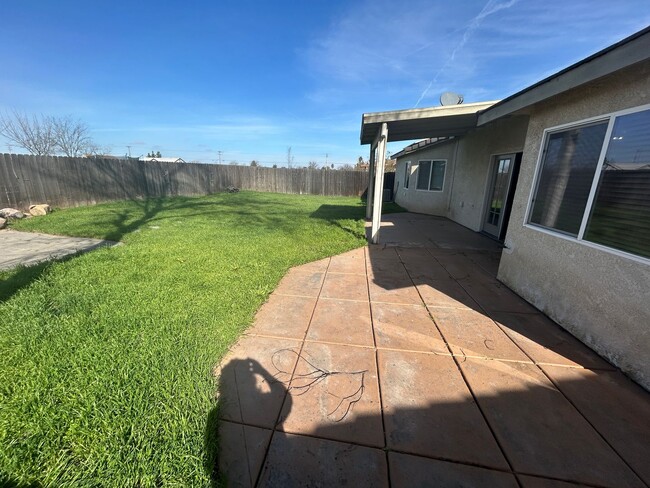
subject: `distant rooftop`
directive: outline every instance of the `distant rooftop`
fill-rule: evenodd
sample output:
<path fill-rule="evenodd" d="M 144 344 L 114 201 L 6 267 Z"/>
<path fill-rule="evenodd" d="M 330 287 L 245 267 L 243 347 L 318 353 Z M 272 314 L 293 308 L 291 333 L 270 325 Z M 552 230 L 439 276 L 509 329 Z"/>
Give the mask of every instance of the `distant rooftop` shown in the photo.
<path fill-rule="evenodd" d="M 398 152 L 392 155 L 392 158 L 396 159 L 400 157 L 405 156 L 409 154 L 426 148 L 437 144 L 447 142 L 455 138 L 453 137 L 439 137 L 437 138 L 428 138 L 417 142 L 405 147 L 405 148 Z"/>
<path fill-rule="evenodd" d="M 178 157 L 140 157 L 139 160 L 145 162 L 151 162 L 172 163 L 185 163 L 185 162 L 182 158 Z"/>

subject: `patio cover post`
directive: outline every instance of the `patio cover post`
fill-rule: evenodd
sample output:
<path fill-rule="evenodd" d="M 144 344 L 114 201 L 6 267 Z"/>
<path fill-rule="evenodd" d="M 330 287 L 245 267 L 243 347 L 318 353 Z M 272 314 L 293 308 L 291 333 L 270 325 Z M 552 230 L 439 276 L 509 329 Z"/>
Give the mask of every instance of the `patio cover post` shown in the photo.
<path fill-rule="evenodd" d="M 379 233 L 381 222 L 381 215 L 383 195 L 383 186 L 385 166 L 386 146 L 388 135 L 388 128 L 387 123 L 382 123 L 380 131 L 378 133 L 373 146 L 377 145 L 377 152 L 375 164 L 375 172 L 373 198 L 373 206 L 371 236 L 371 241 L 374 245 L 379 243 Z"/>
<path fill-rule="evenodd" d="M 374 182 L 376 165 L 375 164 L 375 145 L 373 142 L 370 147 L 369 164 L 369 173 L 367 195 L 366 219 L 372 219 L 372 212 L 374 189 Z"/>

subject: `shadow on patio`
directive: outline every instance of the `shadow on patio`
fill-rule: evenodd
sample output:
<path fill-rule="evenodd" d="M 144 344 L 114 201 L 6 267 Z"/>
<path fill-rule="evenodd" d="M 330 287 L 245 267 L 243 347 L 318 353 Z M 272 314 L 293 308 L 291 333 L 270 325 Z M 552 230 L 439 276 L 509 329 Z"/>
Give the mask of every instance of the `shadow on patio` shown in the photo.
<path fill-rule="evenodd" d="M 567 486 L 560 481 L 591 486 L 643 486 L 650 481 L 650 403 L 648 393 L 497 281 L 498 244 L 446 220 L 396 213 L 385 220 L 406 223 L 428 218 L 429 235 L 404 232 L 405 242 L 391 241 L 390 232 L 382 232 L 382 240 L 390 246 L 371 246 L 292 269 L 258 313 L 255 324 L 222 362 L 219 405 L 206 428 L 207 470 L 216 469 L 217 461 L 212 447 L 218 427 L 220 444 L 219 469 L 231 486 L 450 486 Z"/>
<path fill-rule="evenodd" d="M 272 364 L 268 371 L 252 359 L 236 359 L 224 367 L 224 382 L 236 378 L 237 401 L 223 401 L 218 426 L 221 443 L 219 466 L 229 486 L 272 486 L 291 487 L 314 486 L 507 486 L 565 486 L 559 480 L 590 486 L 645 486 L 639 475 L 648 480 L 647 457 L 647 397 L 616 372 L 573 372 L 565 368 L 545 368 L 554 380 L 555 386 L 534 365 L 494 362 L 483 364 L 471 358 L 461 363 L 460 371 L 451 356 L 416 355 L 398 351 L 379 351 L 379 380 L 371 353 L 356 362 L 367 366 L 363 379 L 356 372 L 336 371 L 304 389 L 306 372 L 333 360 L 298 357 L 297 369 L 306 368 L 291 381 L 266 380 L 279 372 Z M 355 353 L 342 346 L 332 349 L 339 360 L 343 353 Z M 217 429 L 216 415 L 208 430 Z"/>

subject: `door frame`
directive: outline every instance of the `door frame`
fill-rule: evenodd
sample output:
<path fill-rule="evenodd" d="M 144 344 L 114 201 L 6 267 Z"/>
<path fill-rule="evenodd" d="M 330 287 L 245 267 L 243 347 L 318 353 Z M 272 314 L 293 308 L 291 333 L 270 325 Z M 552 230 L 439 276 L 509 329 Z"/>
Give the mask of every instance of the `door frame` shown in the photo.
<path fill-rule="evenodd" d="M 503 241 L 506 233 L 519 172 L 523 152 L 512 151 L 493 154 L 490 159 L 490 166 L 485 198 L 484 210 L 482 215 L 481 228 L 481 232 L 499 241 Z M 493 197 L 494 186 L 496 181 L 499 160 L 509 156 L 511 157 L 511 165 L 508 178 L 506 191 L 503 200 L 503 205 L 498 226 L 496 226 L 496 234 L 494 230 L 495 225 L 486 223 L 490 210 L 490 202 Z M 486 229 L 486 225 L 492 226 L 492 229 Z"/>

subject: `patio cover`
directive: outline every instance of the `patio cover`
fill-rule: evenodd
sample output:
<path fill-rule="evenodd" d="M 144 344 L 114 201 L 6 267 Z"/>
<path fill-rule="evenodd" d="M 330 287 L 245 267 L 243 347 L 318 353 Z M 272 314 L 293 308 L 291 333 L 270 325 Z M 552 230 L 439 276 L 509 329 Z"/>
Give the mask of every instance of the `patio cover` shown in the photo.
<path fill-rule="evenodd" d="M 385 166 L 386 142 L 419 139 L 433 137 L 443 137 L 460 136 L 477 127 L 479 114 L 499 101 L 490 101 L 450 106 L 444 106 L 362 114 L 361 138 L 361 145 L 371 144 L 366 218 L 372 218 L 371 241 L 376 245 L 379 241 L 379 232 L 381 221 L 381 212 L 383 192 L 383 179 Z"/>
<path fill-rule="evenodd" d="M 369 113 L 362 114 L 361 145 L 371 144 L 381 129 L 382 123 L 387 123 L 389 136 L 387 142 L 438 137 L 461 136 L 477 126 L 478 113 L 494 105 L 498 101 L 490 101 L 449 106 L 432 107 Z"/>

